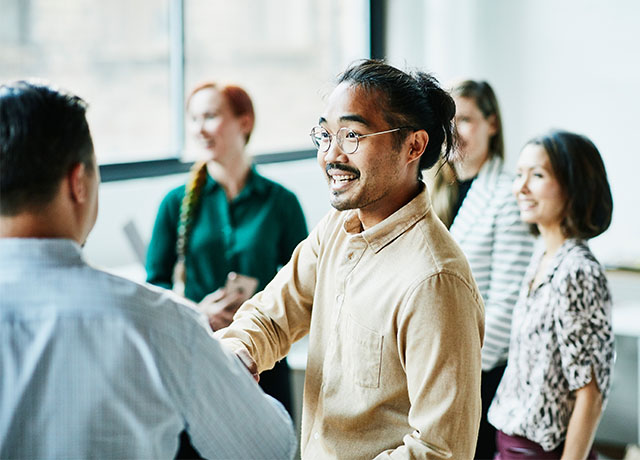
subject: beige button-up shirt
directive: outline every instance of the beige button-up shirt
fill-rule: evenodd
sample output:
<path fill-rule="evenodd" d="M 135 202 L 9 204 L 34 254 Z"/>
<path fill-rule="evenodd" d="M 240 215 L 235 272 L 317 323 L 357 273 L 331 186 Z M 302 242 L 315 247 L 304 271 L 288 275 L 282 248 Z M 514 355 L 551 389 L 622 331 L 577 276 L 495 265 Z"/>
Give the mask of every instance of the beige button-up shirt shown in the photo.
<path fill-rule="evenodd" d="M 465 257 L 431 208 L 427 192 L 424 188 L 417 197 L 382 222 L 363 232 L 356 211 L 330 212 L 295 250 L 291 260 L 265 289 L 241 306 L 231 326 L 218 332 L 217 336 L 235 349 L 244 345 L 256 361 L 260 371 L 270 368 L 288 352 L 292 343 L 309 333 L 309 344 L 304 393 L 301 448 L 303 458 L 427 458 L 471 459 L 474 453 L 481 409 L 480 396 L 481 353 L 484 324 L 483 304 Z"/>

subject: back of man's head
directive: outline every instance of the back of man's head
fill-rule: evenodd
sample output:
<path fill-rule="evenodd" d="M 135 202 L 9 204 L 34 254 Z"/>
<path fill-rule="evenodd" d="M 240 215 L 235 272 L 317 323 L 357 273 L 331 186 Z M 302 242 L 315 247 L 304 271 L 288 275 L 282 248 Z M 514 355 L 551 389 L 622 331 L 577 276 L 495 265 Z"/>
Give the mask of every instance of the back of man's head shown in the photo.
<path fill-rule="evenodd" d="M 93 144 L 85 115 L 87 104 L 79 97 L 43 84 L 25 81 L 0 84 L 0 216 L 14 216 L 23 212 L 36 210 L 50 202 L 55 196 L 62 179 L 77 163 L 82 163 L 89 167 L 93 167 Z"/>

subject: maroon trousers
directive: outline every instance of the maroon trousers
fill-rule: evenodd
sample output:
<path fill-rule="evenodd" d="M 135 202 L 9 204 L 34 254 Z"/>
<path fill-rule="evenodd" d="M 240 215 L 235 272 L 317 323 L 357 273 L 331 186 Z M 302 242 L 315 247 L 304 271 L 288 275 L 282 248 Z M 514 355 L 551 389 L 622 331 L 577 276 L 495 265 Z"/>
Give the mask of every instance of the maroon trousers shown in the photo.
<path fill-rule="evenodd" d="M 524 459 L 535 460 L 560 459 L 564 447 L 564 443 L 552 451 L 544 451 L 540 445 L 523 437 L 517 436 L 510 436 L 498 430 L 496 438 L 498 452 L 493 460 L 519 460 Z M 597 460 L 597 454 L 592 447 L 587 460 Z"/>

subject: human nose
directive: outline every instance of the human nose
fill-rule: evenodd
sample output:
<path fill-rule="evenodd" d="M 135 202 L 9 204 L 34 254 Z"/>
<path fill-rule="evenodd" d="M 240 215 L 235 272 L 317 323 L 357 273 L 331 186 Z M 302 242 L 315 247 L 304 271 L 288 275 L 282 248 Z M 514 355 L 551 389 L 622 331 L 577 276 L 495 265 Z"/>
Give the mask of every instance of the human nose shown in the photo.
<path fill-rule="evenodd" d="M 323 153 L 325 163 L 347 162 L 347 155 L 343 151 L 338 144 L 338 140 L 336 135 L 332 136 L 329 148 L 326 152 Z"/>
<path fill-rule="evenodd" d="M 207 133 L 207 125 L 206 120 L 202 119 L 203 120 L 198 120 L 197 124 L 198 132 L 199 134 L 203 135 Z"/>
<path fill-rule="evenodd" d="M 521 193 L 526 193 L 528 190 L 528 174 L 520 173 L 515 177 L 513 185 L 513 191 L 516 196 Z"/>

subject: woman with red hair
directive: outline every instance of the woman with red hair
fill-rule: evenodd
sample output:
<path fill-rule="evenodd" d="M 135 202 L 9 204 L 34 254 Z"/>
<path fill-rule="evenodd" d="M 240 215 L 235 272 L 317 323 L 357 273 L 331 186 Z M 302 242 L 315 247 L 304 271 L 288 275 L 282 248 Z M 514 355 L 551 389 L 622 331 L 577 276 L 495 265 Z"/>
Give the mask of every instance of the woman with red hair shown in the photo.
<path fill-rule="evenodd" d="M 205 159 L 194 164 L 187 183 L 169 192 L 160 205 L 147 255 L 147 282 L 176 291 L 196 302 L 207 315 L 214 330 L 226 327 L 231 321 L 236 310 L 253 293 L 251 287 L 241 290 L 229 289 L 228 280 L 243 274 L 257 281 L 257 290 L 262 290 L 281 266 L 288 261 L 295 247 L 307 234 L 306 222 L 299 201 L 290 190 L 258 174 L 246 150 L 255 122 L 253 104 L 246 91 L 237 86 L 206 82 L 194 88 L 187 100 L 187 127 Z M 279 399 L 291 413 L 289 371 L 285 359 L 272 370 L 261 374 L 260 383 L 265 391 Z"/>

